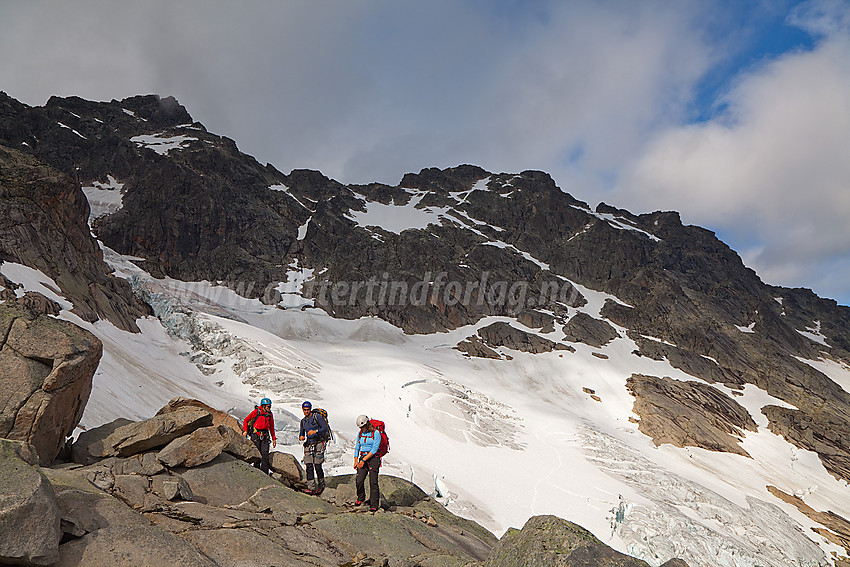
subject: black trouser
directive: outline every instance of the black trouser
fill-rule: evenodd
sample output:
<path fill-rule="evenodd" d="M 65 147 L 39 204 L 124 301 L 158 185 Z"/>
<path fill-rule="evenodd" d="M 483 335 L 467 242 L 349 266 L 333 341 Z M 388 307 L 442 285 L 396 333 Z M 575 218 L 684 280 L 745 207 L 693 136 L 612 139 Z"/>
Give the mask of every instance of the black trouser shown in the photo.
<path fill-rule="evenodd" d="M 380 504 L 380 494 L 378 481 L 379 471 L 381 464 L 380 458 L 374 456 L 365 462 L 363 467 L 359 468 L 356 475 L 356 483 L 357 499 L 361 501 L 365 501 L 365 489 L 364 484 L 367 473 L 369 478 L 369 500 L 370 508 L 378 508 Z"/>
<path fill-rule="evenodd" d="M 306 478 L 308 483 L 315 478 L 317 479 L 319 486 L 324 486 L 324 474 L 322 464 L 305 463 L 306 474 Z"/>
<path fill-rule="evenodd" d="M 270 449 L 270 435 L 266 432 L 263 434 L 259 434 L 253 431 L 250 435 L 253 442 L 261 454 L 260 470 L 268 474 L 270 467 L 269 453 Z"/>

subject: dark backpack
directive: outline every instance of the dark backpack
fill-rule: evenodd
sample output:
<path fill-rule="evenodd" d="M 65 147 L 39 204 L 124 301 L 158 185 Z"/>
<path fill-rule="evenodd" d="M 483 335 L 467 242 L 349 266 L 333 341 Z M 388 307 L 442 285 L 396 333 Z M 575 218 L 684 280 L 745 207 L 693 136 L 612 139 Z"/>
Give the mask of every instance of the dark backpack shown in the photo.
<path fill-rule="evenodd" d="M 371 419 L 370 422 L 373 427 L 381 434 L 381 439 L 378 451 L 376 454 L 377 457 L 381 458 L 387 454 L 390 451 L 389 438 L 385 430 L 385 426 L 384 422 L 376 419 Z"/>
<path fill-rule="evenodd" d="M 327 433 L 320 439 L 323 441 L 330 441 L 333 437 L 328 418 L 328 414 L 326 410 L 321 408 L 313 408 L 311 412 L 317 413 L 323 418 L 327 427 Z"/>

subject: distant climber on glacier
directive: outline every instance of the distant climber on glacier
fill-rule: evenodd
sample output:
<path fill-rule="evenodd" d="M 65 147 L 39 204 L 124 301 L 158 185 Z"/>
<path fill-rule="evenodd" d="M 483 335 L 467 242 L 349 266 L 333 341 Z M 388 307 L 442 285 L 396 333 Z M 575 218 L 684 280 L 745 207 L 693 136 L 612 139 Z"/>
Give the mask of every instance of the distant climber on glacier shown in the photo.
<path fill-rule="evenodd" d="M 330 431 L 327 414 L 325 410 L 318 408 L 313 409 L 310 401 L 303 401 L 302 406 L 303 417 L 300 424 L 299 440 L 304 443 L 304 456 L 303 461 L 306 470 L 307 486 L 305 493 L 319 495 L 325 490 L 325 477 L 322 465 L 324 461 L 326 444 L 330 437 Z"/>
<path fill-rule="evenodd" d="M 243 423 L 243 434 L 251 439 L 259 451 L 261 455 L 260 469 L 265 473 L 269 473 L 270 465 L 269 459 L 270 443 L 276 447 L 276 438 L 273 415 L 271 409 L 271 400 L 268 398 L 263 398 L 260 403 L 245 419 Z"/>

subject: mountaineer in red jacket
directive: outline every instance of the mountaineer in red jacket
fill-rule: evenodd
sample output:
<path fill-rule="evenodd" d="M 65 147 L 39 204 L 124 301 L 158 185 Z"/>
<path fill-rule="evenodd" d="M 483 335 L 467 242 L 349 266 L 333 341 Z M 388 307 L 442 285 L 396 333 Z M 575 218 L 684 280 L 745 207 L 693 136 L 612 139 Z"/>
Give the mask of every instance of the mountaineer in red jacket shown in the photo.
<path fill-rule="evenodd" d="M 269 473 L 270 466 L 269 457 L 270 443 L 276 448 L 276 438 L 273 415 L 271 411 L 271 400 L 268 398 L 263 398 L 260 403 L 245 419 L 243 423 L 243 434 L 249 437 L 254 443 L 261 455 L 260 469 L 265 473 Z"/>

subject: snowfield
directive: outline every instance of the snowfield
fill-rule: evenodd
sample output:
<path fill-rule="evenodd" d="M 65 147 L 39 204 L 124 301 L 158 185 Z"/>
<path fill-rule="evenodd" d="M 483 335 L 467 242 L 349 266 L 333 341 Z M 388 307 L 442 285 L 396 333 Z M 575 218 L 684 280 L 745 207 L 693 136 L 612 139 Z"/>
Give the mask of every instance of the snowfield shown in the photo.
<path fill-rule="evenodd" d="M 11 280 L 61 302 L 61 317 L 91 331 L 104 342 L 104 353 L 80 427 L 88 429 L 119 418 L 146 419 L 173 397 L 189 395 L 242 419 L 262 396 L 272 398 L 281 450 L 302 456 L 297 437 L 301 401 L 308 399 L 328 411 L 336 440 L 328 447 L 328 474 L 350 473 L 356 416 L 363 413 L 386 422 L 391 445 L 382 472 L 411 479 L 458 514 L 475 520 L 500 536 L 509 527 L 521 527 L 531 515 L 553 514 L 582 525 L 610 546 L 657 566 L 677 555 L 694 567 L 806 567 L 831 565 L 830 552 L 844 553 L 809 528 L 816 525 L 795 508 L 768 493 L 768 484 L 801 497 L 813 508 L 850 517 L 849 487 L 828 474 L 815 454 L 795 448 L 769 431 L 759 409 L 767 404 L 786 405 L 750 384 L 736 400 L 750 411 L 760 431 L 746 434 L 742 446 L 752 457 L 656 445 L 638 430 L 625 382 L 634 373 L 697 380 L 666 363 L 631 354 L 637 348 L 620 327 L 621 337 L 599 349 L 575 343 L 576 353 L 561 351 L 534 355 L 497 348 L 513 360 L 469 359 L 452 347 L 492 321 L 507 321 L 526 332 L 541 333 L 506 318 L 490 318 L 448 333 L 409 335 L 379 319 L 339 320 L 309 306 L 310 300 L 293 301 L 306 277 L 294 263 L 290 281 L 282 283 L 287 305 L 305 305 L 305 309 L 267 306 L 209 282 L 185 282 L 153 278 L 126 258 L 104 247 L 105 260 L 151 304 L 157 316 L 138 321 L 142 334 L 127 333 L 104 321 L 89 324 L 70 312 L 70 302 L 52 290 L 59 287 L 40 272 L 9 262 L 0 265 L 0 272 Z M 824 360 L 808 362 L 847 388 L 850 383 L 850 368 Z M 581 288 L 589 303 L 581 310 L 597 317 L 607 295 Z M 560 329 L 543 336 L 556 341 L 564 336 Z M 583 388 L 592 389 L 601 401 L 594 400 Z"/>

